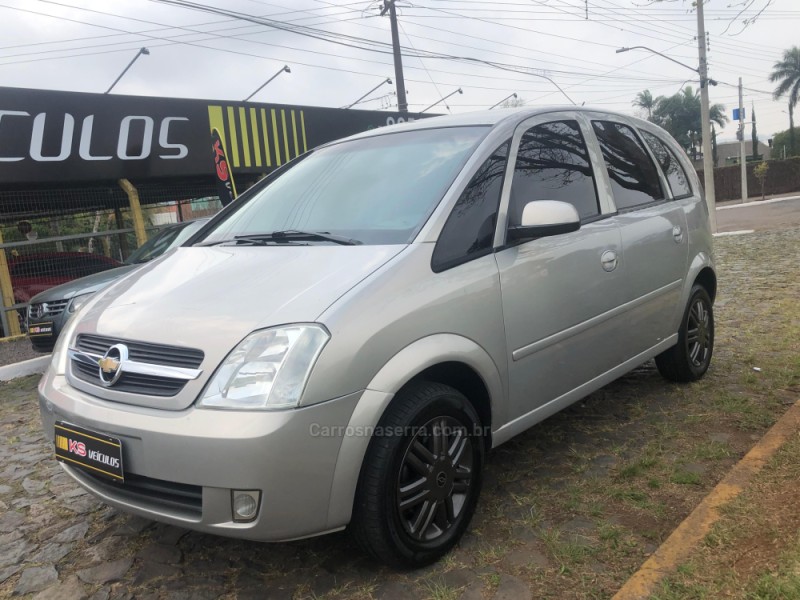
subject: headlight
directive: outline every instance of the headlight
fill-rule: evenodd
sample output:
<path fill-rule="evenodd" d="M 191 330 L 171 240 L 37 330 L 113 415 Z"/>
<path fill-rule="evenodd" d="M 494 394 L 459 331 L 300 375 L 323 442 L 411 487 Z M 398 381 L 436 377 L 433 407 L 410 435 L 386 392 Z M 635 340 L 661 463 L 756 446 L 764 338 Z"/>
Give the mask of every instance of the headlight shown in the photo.
<path fill-rule="evenodd" d="M 94 292 L 83 294 L 73 297 L 68 307 L 68 312 L 73 313 L 82 307 L 91 297 Z"/>
<path fill-rule="evenodd" d="M 308 377 L 317 358 L 330 336 L 322 326 L 314 324 L 305 324 L 278 327 L 254 332 L 242 341 L 225 359 L 211 380 L 198 404 L 198 407 L 247 410 L 275 410 L 296 407 L 303 393 Z"/>

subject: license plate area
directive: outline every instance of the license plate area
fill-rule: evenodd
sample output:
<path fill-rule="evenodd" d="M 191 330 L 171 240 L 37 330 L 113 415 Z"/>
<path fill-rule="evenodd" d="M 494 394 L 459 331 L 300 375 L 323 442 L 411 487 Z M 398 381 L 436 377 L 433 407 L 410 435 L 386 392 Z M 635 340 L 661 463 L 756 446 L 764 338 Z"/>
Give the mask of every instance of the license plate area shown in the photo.
<path fill-rule="evenodd" d="M 33 323 L 29 324 L 28 331 L 29 337 L 52 337 L 54 330 L 52 322 L 41 322 L 39 323 Z"/>
<path fill-rule="evenodd" d="M 65 422 L 57 421 L 54 426 L 55 432 L 55 451 L 56 459 L 67 464 L 84 470 L 94 475 L 118 482 L 124 482 L 124 476 L 122 458 L 122 445 L 120 440 L 112 437 Z"/>

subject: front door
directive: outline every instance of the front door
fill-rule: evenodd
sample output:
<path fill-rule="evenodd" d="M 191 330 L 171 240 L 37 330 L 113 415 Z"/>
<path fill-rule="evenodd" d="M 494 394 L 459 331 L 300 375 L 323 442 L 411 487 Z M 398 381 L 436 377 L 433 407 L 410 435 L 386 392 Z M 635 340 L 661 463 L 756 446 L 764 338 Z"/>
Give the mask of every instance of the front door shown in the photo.
<path fill-rule="evenodd" d="M 581 228 L 576 232 L 502 246 L 496 254 L 500 275 L 509 364 L 510 418 L 519 417 L 556 399 L 619 364 L 619 351 L 607 336 L 619 324 L 613 313 L 622 301 L 621 237 L 611 208 L 598 194 L 597 175 L 585 141 L 588 123 L 572 113 L 556 113 L 536 117 L 522 124 L 515 134 L 510 158 L 514 169 L 510 191 L 505 192 L 502 206 L 507 209 L 507 226 L 519 224 L 523 208 L 528 201 L 557 200 L 572 203 L 581 217 Z"/>

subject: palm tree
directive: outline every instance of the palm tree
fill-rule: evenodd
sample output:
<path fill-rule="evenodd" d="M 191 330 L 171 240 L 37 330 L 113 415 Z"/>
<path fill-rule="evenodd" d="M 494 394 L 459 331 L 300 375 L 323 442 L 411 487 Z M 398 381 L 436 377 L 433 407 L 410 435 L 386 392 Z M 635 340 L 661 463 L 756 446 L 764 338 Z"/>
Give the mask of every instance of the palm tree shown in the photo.
<path fill-rule="evenodd" d="M 695 90 L 691 86 L 687 86 L 671 97 L 658 97 L 651 120 L 665 129 L 696 158 L 696 148 L 702 136 L 700 89 Z M 724 105 L 715 104 L 710 107 L 710 121 L 723 128 L 728 121 Z"/>
<path fill-rule="evenodd" d="M 654 98 L 650 90 L 645 90 L 638 93 L 632 104 L 634 106 L 647 111 L 647 117 L 649 121 L 652 117 L 653 109 L 655 108 L 660 98 Z"/>
<path fill-rule="evenodd" d="M 791 49 L 784 51 L 783 59 L 774 64 L 772 73 L 770 75 L 770 81 L 779 83 L 773 94 L 774 99 L 777 100 L 788 93 L 789 97 L 790 139 L 790 151 L 793 156 L 795 153 L 795 144 L 793 115 L 794 107 L 797 105 L 800 94 L 800 47 L 794 45 Z"/>

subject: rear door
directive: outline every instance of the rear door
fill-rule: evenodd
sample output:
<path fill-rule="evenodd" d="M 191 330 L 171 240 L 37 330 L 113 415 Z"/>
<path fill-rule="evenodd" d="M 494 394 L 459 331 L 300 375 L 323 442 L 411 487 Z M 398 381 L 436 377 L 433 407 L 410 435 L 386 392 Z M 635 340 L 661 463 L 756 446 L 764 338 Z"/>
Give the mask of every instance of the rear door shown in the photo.
<path fill-rule="evenodd" d="M 653 160 L 653 154 L 636 129 L 621 117 L 591 114 L 593 136 L 603 157 L 606 169 L 606 183 L 610 188 L 617 211 L 616 222 L 619 226 L 622 243 L 622 265 L 625 275 L 623 290 L 627 317 L 625 358 L 631 358 L 651 348 L 673 334 L 674 314 L 678 307 L 688 259 L 688 239 L 686 219 L 682 202 L 672 199 L 667 183 Z"/>

